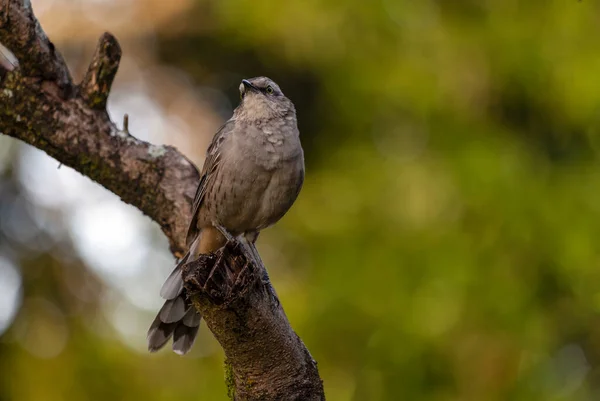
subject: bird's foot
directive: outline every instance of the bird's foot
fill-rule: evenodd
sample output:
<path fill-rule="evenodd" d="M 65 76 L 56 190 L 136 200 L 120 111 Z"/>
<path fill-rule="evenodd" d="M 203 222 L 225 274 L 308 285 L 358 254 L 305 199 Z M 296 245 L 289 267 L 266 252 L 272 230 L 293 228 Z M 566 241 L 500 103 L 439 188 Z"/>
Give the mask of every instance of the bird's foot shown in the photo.
<path fill-rule="evenodd" d="M 221 225 L 214 226 L 218 229 L 228 242 L 233 243 L 237 242 L 241 245 L 240 249 L 242 252 L 248 263 L 252 263 L 259 269 L 263 268 L 264 273 L 261 278 L 261 282 L 267 289 L 277 308 L 280 304 L 279 299 L 271 282 L 265 267 L 254 243 L 250 241 L 245 235 L 241 235 L 236 238 Z M 239 275 L 238 279 L 242 276 L 243 275 Z"/>
<path fill-rule="evenodd" d="M 261 262 L 260 257 L 257 258 L 257 252 L 250 244 L 247 240 L 244 235 L 241 235 L 236 238 L 224 227 L 220 225 L 215 225 L 215 229 L 216 227 L 226 239 L 228 243 L 234 243 L 239 242 L 242 246 L 242 252 L 248 261 L 252 261 L 257 265 Z"/>
<path fill-rule="evenodd" d="M 220 225 L 215 225 L 215 228 L 220 231 L 220 233 L 224 236 L 228 243 L 229 242 L 235 242 L 235 239 L 233 235 L 224 227 Z"/>

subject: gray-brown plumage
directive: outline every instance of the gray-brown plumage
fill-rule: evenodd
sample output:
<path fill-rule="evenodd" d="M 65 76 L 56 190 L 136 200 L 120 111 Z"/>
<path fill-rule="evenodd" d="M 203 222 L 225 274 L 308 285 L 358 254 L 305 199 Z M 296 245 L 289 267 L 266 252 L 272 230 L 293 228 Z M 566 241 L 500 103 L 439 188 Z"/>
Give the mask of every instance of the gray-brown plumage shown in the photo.
<path fill-rule="evenodd" d="M 298 131 L 295 108 L 290 100 L 284 96 L 277 84 L 264 76 L 241 81 L 240 89 L 241 101 L 230 119 L 217 132 L 208 148 L 193 206 L 193 217 L 187 233 L 188 253 L 182 258 L 161 289 L 161 295 L 166 301 L 150 328 L 148 334 L 148 347 L 150 351 L 158 351 L 173 335 L 173 350 L 179 354 L 185 354 L 192 346 L 197 333 L 201 317 L 186 298 L 180 269 L 185 263 L 197 259 L 200 254 L 206 254 L 216 251 L 227 242 L 219 229 L 224 229 L 234 237 L 239 237 L 247 243 L 253 243 L 261 230 L 276 223 L 289 209 L 299 194 L 304 178 L 304 159 Z"/>

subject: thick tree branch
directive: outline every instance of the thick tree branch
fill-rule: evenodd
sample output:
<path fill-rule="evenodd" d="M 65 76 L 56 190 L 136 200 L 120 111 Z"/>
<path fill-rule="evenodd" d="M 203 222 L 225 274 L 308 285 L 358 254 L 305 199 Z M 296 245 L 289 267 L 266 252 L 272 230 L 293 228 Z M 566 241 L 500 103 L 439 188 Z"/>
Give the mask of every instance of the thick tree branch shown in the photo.
<path fill-rule="evenodd" d="M 265 277 L 264 267 L 249 263 L 238 245 L 230 243 L 214 255 L 202 258 L 185 266 L 183 275 L 187 291 L 209 327 L 223 348 L 230 368 L 228 381 L 234 400 L 274 400 L 299 401 L 324 399 L 322 383 L 318 374 L 317 365 L 300 339 L 292 329 L 271 285 Z"/>
<path fill-rule="evenodd" d="M 23 141 L 44 151 L 55 159 L 89 177 L 137 208 L 159 224 L 170 242 L 171 251 L 179 257 L 184 250 L 185 231 L 190 218 L 191 204 L 199 178 L 197 169 L 173 147 L 151 145 L 128 134 L 126 119 L 121 131 L 110 120 L 105 108 L 111 85 L 118 68 L 121 51 L 115 38 L 106 32 L 101 38 L 82 84 L 75 85 L 61 55 L 47 37 L 33 14 L 29 0 L 1 0 L 0 5 L 0 132 Z M 266 272 L 264 267 L 248 263 L 238 250 L 237 244 L 228 244 L 226 248 L 186 267 L 186 288 L 213 333 L 225 350 L 233 399 L 239 400 L 324 400 L 323 388 L 315 363 L 307 349 L 292 329 L 269 284 L 265 282 Z"/>
<path fill-rule="evenodd" d="M 196 168 L 174 148 L 167 146 L 156 146 L 137 139 L 124 130 L 119 130 L 110 120 L 105 108 L 106 102 L 112 81 L 117 71 L 120 57 L 120 48 L 115 38 L 107 33 L 103 34 L 82 85 L 75 87 L 62 57 L 45 35 L 30 9 L 20 1 L 10 0 L 9 12 L 3 9 L 0 28 L 0 43 L 14 53 L 21 67 L 0 76 L 0 129 L 2 133 L 14 137 L 43 150 L 63 164 L 71 167 L 94 180 L 119 196 L 124 201 L 135 206 L 159 224 L 169 239 L 172 251 L 178 256 L 183 252 L 185 232 L 190 214 L 190 205 L 199 178 Z"/>

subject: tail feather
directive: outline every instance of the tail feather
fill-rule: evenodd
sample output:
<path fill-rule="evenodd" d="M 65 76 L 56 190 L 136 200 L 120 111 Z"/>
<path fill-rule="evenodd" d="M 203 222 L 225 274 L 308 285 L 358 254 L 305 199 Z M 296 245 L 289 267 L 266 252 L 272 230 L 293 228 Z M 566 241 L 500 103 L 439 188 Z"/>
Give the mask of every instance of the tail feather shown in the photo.
<path fill-rule="evenodd" d="M 183 319 L 186 313 L 186 309 L 185 300 L 182 294 L 174 299 L 167 300 L 164 304 L 160 311 L 158 315 L 161 321 L 165 323 L 174 323 L 179 321 Z"/>
<path fill-rule="evenodd" d="M 191 306 L 187 311 L 185 315 L 183 316 L 182 321 L 187 327 L 195 327 L 199 326 L 201 320 L 201 316 L 193 306 Z"/>
<path fill-rule="evenodd" d="M 164 283 L 161 290 L 160 294 L 166 301 L 154 320 L 147 334 L 148 348 L 150 352 L 155 352 L 164 347 L 171 337 L 173 337 L 173 343 L 172 347 L 173 351 L 180 355 L 186 354 L 191 348 L 196 338 L 201 320 L 201 316 L 186 297 L 182 275 L 182 266 L 188 261 L 190 253 L 188 252 L 180 261 Z"/>
<path fill-rule="evenodd" d="M 197 311 L 193 305 L 189 304 L 183 316 L 179 319 L 172 322 L 163 322 L 160 311 L 156 317 L 147 334 L 148 348 L 150 352 L 155 352 L 164 347 L 170 338 L 173 337 L 173 343 L 172 347 L 173 351 L 180 355 L 184 355 L 190 350 L 194 343 L 198 332 L 201 320 L 201 316 Z M 171 302 L 169 299 L 164 304 Z"/>
<path fill-rule="evenodd" d="M 184 286 L 182 275 L 182 267 L 186 262 L 188 258 L 189 254 L 188 252 L 180 261 L 172 272 L 168 277 L 161 288 L 160 292 L 160 296 L 164 299 L 170 300 L 174 299 L 180 295 L 183 290 Z"/>
<path fill-rule="evenodd" d="M 181 321 L 180 321 L 175 329 L 173 336 L 173 344 L 172 348 L 174 352 L 180 355 L 184 355 L 190 350 L 194 343 L 198 332 L 201 319 L 200 315 L 194 307 L 190 305 L 190 307 Z"/>
<path fill-rule="evenodd" d="M 148 348 L 149 352 L 155 352 L 162 348 L 166 344 L 173 334 L 178 323 L 165 323 L 160 320 L 159 316 L 157 316 L 151 326 L 147 334 Z"/>

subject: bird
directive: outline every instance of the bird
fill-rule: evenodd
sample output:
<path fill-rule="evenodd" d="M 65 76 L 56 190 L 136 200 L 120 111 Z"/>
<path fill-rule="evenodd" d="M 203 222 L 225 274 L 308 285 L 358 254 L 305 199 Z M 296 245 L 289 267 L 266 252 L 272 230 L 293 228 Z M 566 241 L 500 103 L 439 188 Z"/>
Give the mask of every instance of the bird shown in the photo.
<path fill-rule="evenodd" d="M 261 230 L 273 225 L 285 215 L 297 198 L 303 185 L 305 173 L 304 154 L 301 144 L 294 104 L 283 93 L 278 85 L 268 77 L 261 76 L 242 80 L 239 87 L 240 101 L 231 118 L 217 131 L 208 147 L 192 209 L 192 216 L 186 236 L 186 244 L 188 251 L 180 260 L 161 288 L 160 295 L 166 300 L 150 327 L 147 337 L 149 352 L 157 352 L 173 337 L 172 349 L 177 354 L 184 355 L 191 349 L 198 332 L 201 316 L 186 297 L 182 275 L 182 266 L 197 259 L 202 255 L 213 253 L 222 247 L 233 237 L 250 246 L 252 256 L 259 257 L 254 244 Z"/>

